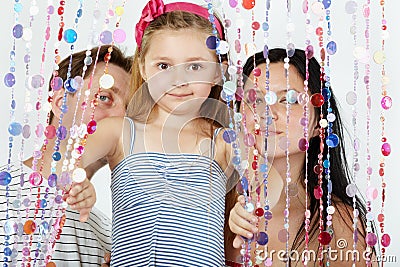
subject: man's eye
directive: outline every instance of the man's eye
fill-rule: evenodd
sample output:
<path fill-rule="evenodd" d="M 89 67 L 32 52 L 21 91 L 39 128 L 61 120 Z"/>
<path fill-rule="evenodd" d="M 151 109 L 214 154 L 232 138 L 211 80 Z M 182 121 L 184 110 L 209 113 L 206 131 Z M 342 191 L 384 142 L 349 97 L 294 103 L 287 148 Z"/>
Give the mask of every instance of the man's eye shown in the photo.
<path fill-rule="evenodd" d="M 104 95 L 100 95 L 99 97 L 99 101 L 106 102 L 104 103 L 108 103 L 112 102 L 110 97 Z"/>

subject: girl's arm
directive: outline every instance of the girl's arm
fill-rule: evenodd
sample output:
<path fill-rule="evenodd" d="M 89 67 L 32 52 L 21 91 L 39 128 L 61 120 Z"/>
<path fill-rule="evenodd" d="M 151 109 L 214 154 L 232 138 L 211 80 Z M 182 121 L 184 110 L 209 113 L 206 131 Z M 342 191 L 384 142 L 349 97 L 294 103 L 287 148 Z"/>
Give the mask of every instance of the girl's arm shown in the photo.
<path fill-rule="evenodd" d="M 111 167 L 111 163 L 123 159 L 117 158 L 119 153 L 122 149 L 122 134 L 124 118 L 118 117 L 111 117 L 103 119 L 97 123 L 97 128 L 95 132 L 91 136 L 90 134 L 88 138 L 85 146 L 85 150 L 80 160 L 80 166 L 83 168 L 88 168 L 90 165 L 103 158 L 106 157 Z"/>

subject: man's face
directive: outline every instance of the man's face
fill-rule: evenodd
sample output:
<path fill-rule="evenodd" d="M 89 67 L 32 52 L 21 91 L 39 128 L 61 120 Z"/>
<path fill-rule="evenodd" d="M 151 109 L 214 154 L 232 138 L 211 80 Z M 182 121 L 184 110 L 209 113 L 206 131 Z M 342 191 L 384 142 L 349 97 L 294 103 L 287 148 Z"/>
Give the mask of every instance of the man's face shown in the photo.
<path fill-rule="evenodd" d="M 94 114 L 94 120 L 98 121 L 104 118 L 113 116 L 122 117 L 125 115 L 126 105 L 129 101 L 128 97 L 130 88 L 129 87 L 130 74 L 120 67 L 113 64 L 108 64 L 108 74 L 112 75 L 114 79 L 114 85 L 109 89 L 100 88 L 99 80 L 104 73 L 105 63 L 100 61 L 97 65 L 92 81 L 91 91 L 82 122 L 87 124 L 90 120 L 90 117 L 92 113 L 90 102 L 94 97 L 96 93 L 98 93 L 97 104 Z M 62 125 L 68 128 L 71 127 L 77 103 L 77 92 L 71 97 L 70 95 L 67 99 L 68 112 L 64 116 Z M 90 75 L 84 79 L 84 84 L 81 94 L 75 119 L 75 124 L 79 125 L 82 118 L 83 108 L 82 102 L 86 99 L 84 94 L 88 87 L 92 75 Z M 59 94 L 63 94 L 63 91 L 60 91 Z"/>

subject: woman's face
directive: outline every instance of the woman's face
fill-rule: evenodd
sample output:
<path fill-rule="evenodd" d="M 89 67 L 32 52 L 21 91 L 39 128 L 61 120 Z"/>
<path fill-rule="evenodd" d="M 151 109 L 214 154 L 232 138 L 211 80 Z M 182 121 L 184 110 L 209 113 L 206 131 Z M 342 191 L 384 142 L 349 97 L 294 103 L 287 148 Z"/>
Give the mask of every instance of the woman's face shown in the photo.
<path fill-rule="evenodd" d="M 269 67 L 270 76 L 269 81 L 269 91 L 275 93 L 277 97 L 276 103 L 269 106 L 269 114 L 272 118 L 271 122 L 268 126 L 268 157 L 272 157 L 277 158 L 286 156 L 287 143 L 289 143 L 289 154 L 304 153 L 299 147 L 299 140 L 304 138 L 304 126 L 300 123 L 304 120 L 305 114 L 303 105 L 299 103 L 295 97 L 295 102 L 289 105 L 289 117 L 287 114 L 287 81 L 283 62 L 271 63 Z M 265 113 L 266 103 L 265 97 L 266 93 L 266 64 L 261 64 L 257 66 L 261 71 L 261 74 L 258 78 L 258 86 L 254 87 L 254 75 L 252 73 L 245 85 L 244 106 L 243 106 L 246 119 L 246 126 L 248 133 L 254 134 L 255 130 L 255 118 L 259 117 L 260 130 L 258 135 L 255 135 L 256 139 L 256 148 L 262 153 L 264 153 L 264 144 L 266 129 L 266 117 Z M 305 97 L 304 90 L 304 81 L 295 68 L 292 65 L 289 69 L 289 92 L 294 96 L 301 94 Z M 308 134 L 310 138 L 315 125 L 311 122 L 315 121 L 314 107 L 308 102 L 310 124 L 308 128 Z M 248 94 L 251 89 L 255 89 L 257 93 L 256 104 L 256 109 L 253 104 L 248 99 Z"/>

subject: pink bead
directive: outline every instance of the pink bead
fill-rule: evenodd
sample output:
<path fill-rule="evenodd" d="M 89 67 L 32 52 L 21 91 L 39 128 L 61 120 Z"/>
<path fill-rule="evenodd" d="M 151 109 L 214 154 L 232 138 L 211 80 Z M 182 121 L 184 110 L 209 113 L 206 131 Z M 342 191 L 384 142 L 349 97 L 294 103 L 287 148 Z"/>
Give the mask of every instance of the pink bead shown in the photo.
<path fill-rule="evenodd" d="M 382 144 L 382 146 L 381 151 L 383 156 L 389 156 L 391 152 L 391 147 L 389 143 L 386 143 Z"/>
<path fill-rule="evenodd" d="M 366 243 L 370 246 L 375 246 L 375 245 L 377 242 L 377 238 L 376 234 L 372 233 L 368 233 L 366 237 Z"/>
<path fill-rule="evenodd" d="M 388 234 L 384 234 L 381 239 L 381 242 L 382 246 L 387 247 L 390 245 L 391 239 L 389 235 Z"/>
<path fill-rule="evenodd" d="M 255 138 L 253 134 L 249 133 L 245 135 L 244 138 L 244 143 L 247 147 L 251 147 L 254 146 L 255 142 Z"/>
<path fill-rule="evenodd" d="M 44 128 L 42 124 L 40 122 L 36 127 L 35 133 L 38 138 L 41 138 L 43 134 L 44 130 Z"/>
<path fill-rule="evenodd" d="M 392 101 L 391 97 L 387 96 L 386 96 L 382 98 L 381 103 L 382 108 L 386 110 L 390 109 L 392 106 Z"/>
<path fill-rule="evenodd" d="M 298 143 L 298 146 L 301 151 L 306 151 L 308 148 L 308 142 L 305 138 L 301 138 Z"/>
<path fill-rule="evenodd" d="M 38 172 L 35 172 L 31 173 L 29 177 L 30 183 L 34 186 L 39 186 L 42 182 L 43 178 L 41 174 Z"/>
<path fill-rule="evenodd" d="M 84 147 L 82 146 L 78 146 L 76 149 L 76 151 L 80 154 L 82 154 L 84 151 Z"/>
<path fill-rule="evenodd" d="M 378 195 L 378 190 L 374 187 L 371 186 L 367 188 L 366 192 L 366 196 L 368 200 L 372 201 L 376 199 Z"/>
<path fill-rule="evenodd" d="M 321 187 L 318 185 L 314 187 L 314 195 L 316 199 L 320 199 L 323 195 L 323 191 Z"/>
<path fill-rule="evenodd" d="M 56 131 L 55 126 L 51 125 L 48 125 L 45 130 L 44 135 L 45 133 L 46 138 L 51 139 L 53 139 L 55 137 Z"/>

